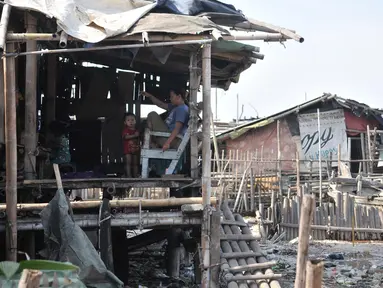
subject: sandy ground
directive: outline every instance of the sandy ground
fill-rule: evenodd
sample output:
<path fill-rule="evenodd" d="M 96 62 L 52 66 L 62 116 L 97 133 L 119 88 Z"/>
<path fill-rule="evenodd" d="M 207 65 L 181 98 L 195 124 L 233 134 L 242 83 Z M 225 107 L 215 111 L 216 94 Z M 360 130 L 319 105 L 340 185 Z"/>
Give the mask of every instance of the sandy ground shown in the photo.
<path fill-rule="evenodd" d="M 353 244 L 348 242 L 334 241 L 326 240 L 328 241 L 311 241 L 309 249 L 309 259 L 324 259 L 325 263 L 323 282 L 323 287 L 329 288 L 340 287 L 356 287 L 360 288 L 367 287 L 383 287 L 383 242 L 356 243 L 354 247 Z M 277 267 L 274 267 L 275 272 L 281 273 L 287 276 L 282 278 L 280 283 L 283 288 L 289 288 L 294 286 L 297 249 L 297 243 L 281 242 L 277 244 L 266 243 L 265 248 L 269 251 L 268 259 L 278 261 Z M 332 260 L 334 258 L 343 258 L 345 259 Z"/>

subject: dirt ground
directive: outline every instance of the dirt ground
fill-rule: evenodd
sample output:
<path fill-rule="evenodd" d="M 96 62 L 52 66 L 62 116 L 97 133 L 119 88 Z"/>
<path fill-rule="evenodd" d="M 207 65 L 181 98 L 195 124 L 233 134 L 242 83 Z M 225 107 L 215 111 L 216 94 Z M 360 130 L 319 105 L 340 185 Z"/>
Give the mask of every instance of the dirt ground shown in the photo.
<path fill-rule="evenodd" d="M 325 288 L 344 287 L 356 287 L 360 288 L 369 287 L 383 287 L 383 242 L 356 243 L 354 247 L 352 243 L 347 242 L 335 241 L 325 240 L 327 241 L 311 241 L 309 249 L 309 259 L 323 259 L 325 263 L 323 282 Z M 269 259 L 278 261 L 278 265 L 273 270 L 284 275 L 280 283 L 282 288 L 289 288 L 294 286 L 297 249 L 297 243 L 283 242 L 276 244 L 266 244 L 264 249 L 267 249 Z"/>

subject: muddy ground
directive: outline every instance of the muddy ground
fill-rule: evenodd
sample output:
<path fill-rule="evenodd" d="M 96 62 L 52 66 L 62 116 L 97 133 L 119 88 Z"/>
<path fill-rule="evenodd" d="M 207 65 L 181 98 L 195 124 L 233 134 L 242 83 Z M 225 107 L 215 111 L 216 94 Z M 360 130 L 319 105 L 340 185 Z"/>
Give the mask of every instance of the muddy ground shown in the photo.
<path fill-rule="evenodd" d="M 346 287 L 356 287 L 360 288 L 369 287 L 383 287 L 383 243 L 372 242 L 366 243 L 356 243 L 354 247 L 352 243 L 339 241 L 311 241 L 309 248 L 309 258 L 318 259 L 323 259 L 325 263 L 323 283 L 325 288 Z M 297 247 L 297 243 L 281 242 L 277 244 L 266 243 L 265 248 L 269 253 L 274 252 L 268 256 L 269 259 L 278 261 L 277 267 L 274 267 L 275 272 L 282 273 L 284 276 L 280 282 L 283 288 L 289 288 L 294 287 Z"/>

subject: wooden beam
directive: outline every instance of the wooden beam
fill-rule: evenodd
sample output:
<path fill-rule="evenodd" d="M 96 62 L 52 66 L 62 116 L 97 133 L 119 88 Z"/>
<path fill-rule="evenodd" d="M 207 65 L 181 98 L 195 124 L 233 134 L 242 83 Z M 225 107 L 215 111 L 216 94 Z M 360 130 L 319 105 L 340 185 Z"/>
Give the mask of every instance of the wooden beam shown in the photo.
<path fill-rule="evenodd" d="M 3 210 L 6 210 L 8 224 L 6 228 L 6 258 L 10 261 L 17 261 L 17 142 L 16 119 L 16 86 L 15 63 L 15 58 L 3 58 L 4 72 L 4 83 L 5 107 L 5 123 L 6 129 L 5 133 L 6 145 L 6 171 L 7 175 L 6 180 L 6 204 Z M 14 43 L 8 43 L 6 46 L 6 51 L 14 53 L 15 47 Z"/>
<path fill-rule="evenodd" d="M 37 62 L 36 55 L 28 55 L 26 57 L 25 102 L 25 145 L 24 168 L 24 175 L 25 179 L 34 179 L 36 176 L 36 157 L 34 153 L 37 143 L 37 129 L 36 122 L 37 112 L 36 103 L 37 99 L 36 95 L 37 83 Z M 37 20 L 30 13 L 26 12 L 26 19 L 27 33 L 32 33 L 36 32 Z M 26 51 L 37 51 L 37 41 L 26 41 Z"/>

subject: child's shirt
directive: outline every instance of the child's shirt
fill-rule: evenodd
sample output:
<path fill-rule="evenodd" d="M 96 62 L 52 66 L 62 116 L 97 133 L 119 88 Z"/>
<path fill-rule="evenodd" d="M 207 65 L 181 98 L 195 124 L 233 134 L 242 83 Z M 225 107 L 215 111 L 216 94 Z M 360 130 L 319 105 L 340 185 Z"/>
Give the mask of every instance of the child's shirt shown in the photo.
<path fill-rule="evenodd" d="M 126 126 L 125 126 L 123 130 L 122 137 L 123 135 L 123 143 L 124 155 L 129 154 L 137 154 L 139 151 L 140 149 L 139 140 L 138 136 L 137 138 L 129 139 L 125 139 L 125 135 L 134 135 L 137 131 L 136 129 L 132 129 Z"/>

